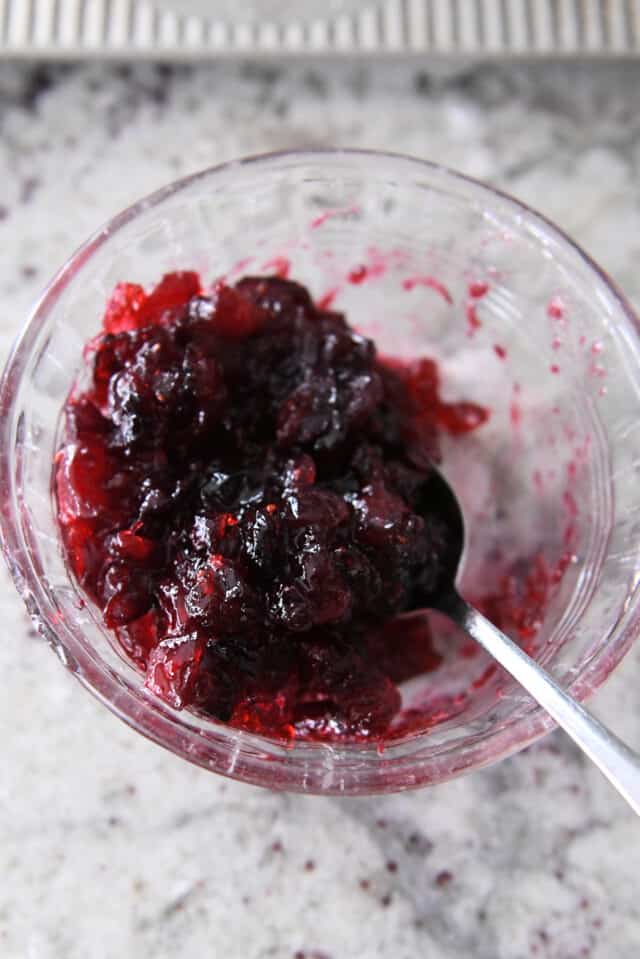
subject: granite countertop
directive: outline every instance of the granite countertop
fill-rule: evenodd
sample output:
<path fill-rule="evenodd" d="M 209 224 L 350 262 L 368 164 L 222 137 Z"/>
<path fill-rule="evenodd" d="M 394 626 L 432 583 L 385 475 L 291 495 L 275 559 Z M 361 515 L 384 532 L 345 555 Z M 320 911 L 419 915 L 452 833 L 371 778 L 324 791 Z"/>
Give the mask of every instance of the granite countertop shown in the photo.
<path fill-rule="evenodd" d="M 640 953 L 640 831 L 633 814 L 563 735 L 557 734 L 493 768 L 430 790 L 380 798 L 342 800 L 275 794 L 215 777 L 181 761 L 132 732 L 84 692 L 36 636 L 3 569 L 0 596 L 5 637 L 0 647 L 2 756 L 0 762 L 0 955 L 5 959 L 223 959 L 372 959 L 377 956 L 398 959 L 635 959 Z M 640 307 L 640 64 L 486 66 L 451 75 L 420 71 L 414 64 L 377 65 L 229 65 L 167 68 L 87 66 L 48 69 L 5 64 L 0 67 L 0 290 L 3 306 L 0 335 L 2 361 L 36 294 L 73 248 L 111 214 L 170 179 L 237 155 L 288 147 L 332 144 L 391 148 L 441 161 L 512 191 L 565 226 L 605 267 Z M 629 656 L 594 702 L 595 710 L 625 738 L 640 747 L 640 646 Z"/>

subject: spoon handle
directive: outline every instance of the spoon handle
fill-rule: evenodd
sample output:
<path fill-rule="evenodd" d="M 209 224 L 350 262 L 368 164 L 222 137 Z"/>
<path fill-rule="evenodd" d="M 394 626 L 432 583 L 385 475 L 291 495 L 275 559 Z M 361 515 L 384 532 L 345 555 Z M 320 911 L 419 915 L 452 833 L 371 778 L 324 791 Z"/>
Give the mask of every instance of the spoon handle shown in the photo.
<path fill-rule="evenodd" d="M 506 669 L 553 718 L 599 768 L 639 816 L 640 814 L 640 756 L 635 753 L 566 692 L 534 661 L 517 645 L 456 593 L 452 593 L 438 607 L 481 645 L 500 665 Z"/>

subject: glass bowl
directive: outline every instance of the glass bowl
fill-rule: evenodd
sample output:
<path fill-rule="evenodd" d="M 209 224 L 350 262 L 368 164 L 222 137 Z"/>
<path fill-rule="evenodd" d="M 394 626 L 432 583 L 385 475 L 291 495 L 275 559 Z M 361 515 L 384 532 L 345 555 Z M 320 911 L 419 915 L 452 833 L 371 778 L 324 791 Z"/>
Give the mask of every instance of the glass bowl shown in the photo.
<path fill-rule="evenodd" d="M 403 735 L 380 748 L 375 744 L 282 743 L 234 729 L 185 710 L 179 713 L 144 691 L 140 674 L 125 660 L 70 576 L 64 563 L 51 486 L 51 465 L 59 440 L 61 407 L 80 370 L 83 344 L 98 328 L 105 301 L 117 281 L 126 280 L 152 285 L 168 270 L 197 269 L 206 279 L 285 269 L 374 339 L 382 352 L 407 358 L 430 355 L 440 362 L 445 398 L 471 400 L 491 407 L 490 421 L 480 430 L 444 443 L 443 468 L 460 494 L 469 528 L 466 558 L 458 584 L 469 599 L 491 587 L 507 568 L 550 592 L 543 621 L 529 648 L 577 699 L 589 697 L 621 659 L 638 631 L 639 520 L 635 494 L 640 453 L 640 364 L 637 319 L 605 274 L 558 228 L 513 199 L 445 168 L 407 157 L 359 151 L 320 151 L 271 155 L 232 162 L 174 183 L 121 213 L 79 249 L 55 277 L 34 310 L 10 358 L 0 389 L 1 429 L 2 546 L 14 580 L 35 622 L 67 668 L 100 700 L 135 729 L 188 760 L 216 772 L 267 787 L 319 793 L 366 794 L 431 785 L 495 761 L 525 746 L 551 728 L 553 722 L 508 677 L 439 624 L 447 645 L 442 667 L 403 687 L 404 705 L 436 709 L 442 695 L 459 706 L 421 732 Z M 547 574 L 542 587 L 535 575 L 541 563 Z"/>

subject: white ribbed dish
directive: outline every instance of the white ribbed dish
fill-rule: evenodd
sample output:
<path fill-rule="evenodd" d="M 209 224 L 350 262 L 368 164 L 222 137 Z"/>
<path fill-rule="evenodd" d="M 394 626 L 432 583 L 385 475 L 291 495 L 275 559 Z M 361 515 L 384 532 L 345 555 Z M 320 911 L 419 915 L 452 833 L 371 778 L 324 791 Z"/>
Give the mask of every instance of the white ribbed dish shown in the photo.
<path fill-rule="evenodd" d="M 56 58 L 96 57 L 182 59 L 231 56 L 273 56 L 333 54 L 352 56 L 365 54 L 464 57 L 519 56 L 637 56 L 640 52 L 640 0 L 378 0 L 362 0 L 359 9 L 324 20 L 278 22 L 266 19 L 251 23 L 240 22 L 246 8 L 240 3 L 237 23 L 215 19 L 215 0 L 208 0 L 213 13 L 206 17 L 180 12 L 181 0 L 175 0 L 175 10 L 160 8 L 151 0 L 0 0 L 0 56 Z M 161 0 L 169 8 L 171 0 Z"/>

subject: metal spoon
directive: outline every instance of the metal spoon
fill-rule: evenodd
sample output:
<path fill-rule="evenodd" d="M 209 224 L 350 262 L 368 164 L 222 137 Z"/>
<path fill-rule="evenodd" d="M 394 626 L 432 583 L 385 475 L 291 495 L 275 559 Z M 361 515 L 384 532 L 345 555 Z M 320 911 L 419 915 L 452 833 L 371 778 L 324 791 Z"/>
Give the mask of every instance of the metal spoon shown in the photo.
<path fill-rule="evenodd" d="M 639 816 L 640 814 L 640 756 L 629 748 L 565 691 L 535 662 L 525 652 L 458 594 L 455 583 L 465 539 L 464 519 L 457 497 L 445 478 L 436 469 L 422 487 L 421 499 L 424 515 L 434 510 L 446 520 L 449 533 L 448 548 L 442 563 L 442 572 L 432 592 L 414 605 L 436 609 L 445 614 L 483 647 L 502 667 L 506 669 L 553 718 L 599 768 Z"/>

